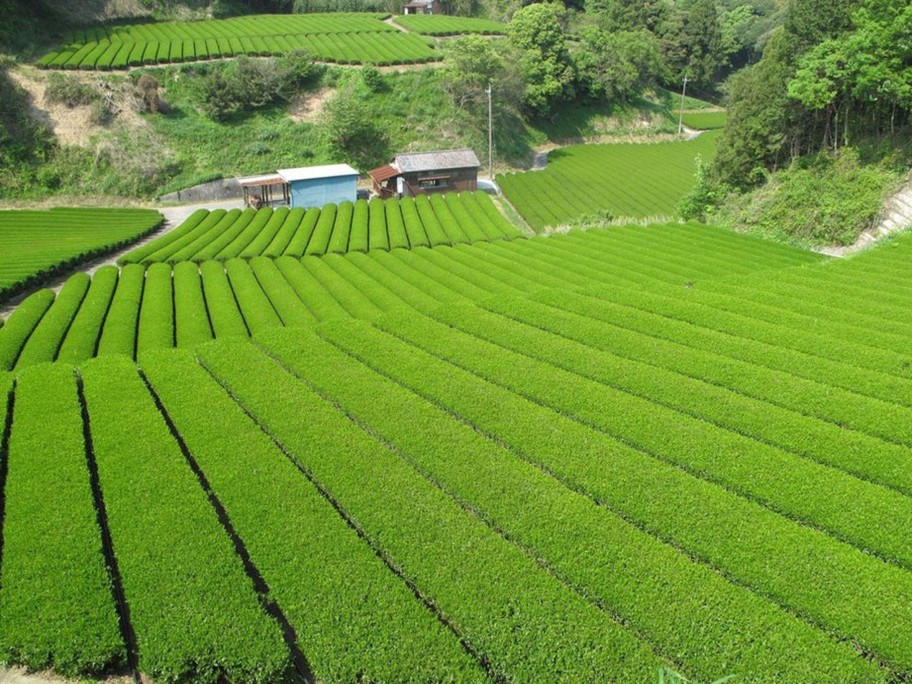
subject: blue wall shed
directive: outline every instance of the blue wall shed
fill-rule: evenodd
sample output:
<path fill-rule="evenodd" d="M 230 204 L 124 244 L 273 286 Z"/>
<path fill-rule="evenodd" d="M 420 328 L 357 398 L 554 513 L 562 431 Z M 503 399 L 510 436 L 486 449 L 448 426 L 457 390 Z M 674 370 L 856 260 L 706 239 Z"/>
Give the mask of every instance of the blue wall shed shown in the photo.
<path fill-rule="evenodd" d="M 290 190 L 291 208 L 323 207 L 325 204 L 356 200 L 358 171 L 344 163 L 335 165 L 279 170 L 279 175 L 288 183 Z"/>

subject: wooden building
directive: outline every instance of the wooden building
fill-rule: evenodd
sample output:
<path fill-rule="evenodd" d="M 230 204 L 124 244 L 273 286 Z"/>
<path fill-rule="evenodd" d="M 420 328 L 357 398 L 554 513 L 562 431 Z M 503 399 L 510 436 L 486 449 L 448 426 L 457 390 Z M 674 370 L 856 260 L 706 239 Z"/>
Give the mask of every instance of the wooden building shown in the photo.
<path fill-rule="evenodd" d="M 357 181 L 359 172 L 347 164 L 333 164 L 335 165 L 317 166 L 279 170 L 278 175 L 288 184 L 291 208 L 321 207 L 329 203 L 339 203 L 343 201 L 355 201 L 357 194 Z"/>
<path fill-rule="evenodd" d="M 403 10 L 403 15 L 426 14 L 430 15 L 435 14 L 444 14 L 443 8 L 439 0 L 413 0 L 404 5 Z"/>
<path fill-rule="evenodd" d="M 374 192 L 382 198 L 409 196 L 439 192 L 459 192 L 476 190 L 478 171 L 481 165 L 473 150 L 467 148 L 454 150 L 397 154 L 390 163 L 369 172 L 373 182 Z"/>

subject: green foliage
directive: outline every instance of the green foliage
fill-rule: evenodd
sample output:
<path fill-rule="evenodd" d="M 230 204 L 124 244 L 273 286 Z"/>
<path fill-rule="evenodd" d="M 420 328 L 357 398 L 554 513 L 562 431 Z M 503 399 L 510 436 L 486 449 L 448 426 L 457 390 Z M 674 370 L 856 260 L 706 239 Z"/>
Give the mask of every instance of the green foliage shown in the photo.
<path fill-rule="evenodd" d="M 386 84 L 383 75 L 377 68 L 369 64 L 361 68 L 361 79 L 364 86 L 368 91 L 375 93 L 385 88 Z"/>
<path fill-rule="evenodd" d="M 687 6 L 682 39 L 687 51 L 687 59 L 683 67 L 684 72 L 697 88 L 708 89 L 714 86 L 717 75 L 723 63 L 722 40 L 715 0 L 691 0 Z"/>
<path fill-rule="evenodd" d="M 488 120 L 488 87 L 492 92 L 491 104 L 496 134 L 499 141 L 521 129 L 522 123 L 517 105 L 522 99 L 524 91 L 523 77 L 517 65 L 515 54 L 501 43 L 493 42 L 478 36 L 467 36 L 448 41 L 445 66 L 441 81 L 441 86 L 458 112 L 465 115 L 476 131 L 486 133 Z"/>
<path fill-rule="evenodd" d="M 815 45 L 841 33 L 850 27 L 853 11 L 861 4 L 860 0 L 804 0 L 800 2 L 789 2 L 784 24 L 784 31 L 789 37 L 793 54 L 799 55 Z"/>
<path fill-rule="evenodd" d="M 732 80 L 729 105 L 730 119 L 717 161 L 716 172 L 725 183 L 742 188 L 758 183 L 766 170 L 787 164 L 792 158 L 855 143 L 867 137 L 896 132 L 912 120 L 912 83 L 909 79 L 909 59 L 906 48 L 912 17 L 908 4 L 897 0 L 846 0 L 827 2 L 790 2 L 783 29 L 768 42 L 761 61 Z"/>
<path fill-rule="evenodd" d="M 783 86 L 792 73 L 786 52 L 789 48 L 786 35 L 780 32 L 768 45 L 762 60 L 738 73 L 731 79 L 725 131 L 721 139 L 714 167 L 715 173 L 722 182 L 737 187 L 747 187 L 761 182 L 765 176 L 765 169 L 781 161 L 786 155 L 785 145 L 787 133 L 798 116 L 795 106 L 789 100 Z"/>
<path fill-rule="evenodd" d="M 726 188 L 717 186 L 711 179 L 706 165 L 703 161 L 702 155 L 697 155 L 695 160 L 696 168 L 694 186 L 690 193 L 684 197 L 678 207 L 678 211 L 682 217 L 687 220 L 695 219 L 704 222 L 711 222 L 712 215 L 726 195 Z"/>
<path fill-rule="evenodd" d="M 199 81 L 199 93 L 204 110 L 214 121 L 224 121 L 236 113 L 264 107 L 278 100 L 288 100 L 313 83 L 319 76 L 320 70 L 309 53 L 302 51 L 296 51 L 278 59 L 263 60 L 240 57 L 228 64 L 214 67 Z"/>
<path fill-rule="evenodd" d="M 49 128 L 32 117 L 29 112 L 28 94 L 9 76 L 8 69 L 10 64 L 4 61 L 0 66 L 0 197 L 17 193 L 37 184 L 36 167 L 51 158 L 56 148 L 56 143 Z"/>
<path fill-rule="evenodd" d="M 634 99 L 645 89 L 666 76 L 664 63 L 659 42 L 651 33 L 642 30 L 610 33 L 595 27 L 585 27 L 579 33 L 580 49 L 573 54 L 573 58 L 579 92 L 594 100 L 605 102 Z"/>
<path fill-rule="evenodd" d="M 374 114 L 364 102 L 354 97 L 351 91 L 342 91 L 325 105 L 322 128 L 330 149 L 342 160 L 352 163 L 356 168 L 364 169 L 373 168 L 380 165 L 390 156 L 388 139 L 384 130 Z"/>
<path fill-rule="evenodd" d="M 529 5 L 516 12 L 507 28 L 507 36 L 510 42 L 520 53 L 519 65 L 525 84 L 523 104 L 528 111 L 540 116 L 548 115 L 559 101 L 573 99 L 574 70 L 567 45 L 563 27 L 565 11 L 562 5 L 552 2 Z"/>
<path fill-rule="evenodd" d="M 852 16 L 852 30 L 817 44 L 801 57 L 798 70 L 788 87 L 789 95 L 811 110 L 832 110 L 834 117 L 834 126 L 838 125 L 840 109 L 844 118 L 851 115 L 850 105 L 860 106 L 883 117 L 889 116 L 891 131 L 895 126 L 897 108 L 903 120 L 912 110 L 912 61 L 906 46 L 912 34 L 912 6 L 897 7 L 891 0 L 868 0 Z M 848 144 L 849 129 L 847 124 L 842 134 L 843 144 Z M 840 137 L 837 131 L 832 137 Z"/>
<path fill-rule="evenodd" d="M 722 219 L 752 233 L 802 246 L 844 245 L 853 244 L 861 232 L 870 227 L 880 211 L 884 199 L 902 178 L 894 169 L 874 164 L 860 163 L 858 152 L 852 148 L 843 148 L 837 157 L 825 153 L 794 164 L 789 168 L 774 172 L 765 185 L 752 193 L 732 197 L 727 204 Z"/>

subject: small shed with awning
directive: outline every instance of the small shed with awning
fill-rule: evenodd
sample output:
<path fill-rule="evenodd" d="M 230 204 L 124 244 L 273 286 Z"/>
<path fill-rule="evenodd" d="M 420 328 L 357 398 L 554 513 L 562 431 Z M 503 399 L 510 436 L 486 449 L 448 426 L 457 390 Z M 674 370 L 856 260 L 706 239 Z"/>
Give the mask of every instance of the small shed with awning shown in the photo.
<path fill-rule="evenodd" d="M 245 206 L 269 206 L 280 199 L 282 204 L 288 204 L 290 199 L 289 194 L 289 188 L 284 178 L 277 174 L 267 174 L 265 175 L 237 178 L 242 189 Z M 280 193 L 280 198 L 275 197 Z"/>
<path fill-rule="evenodd" d="M 336 164 L 332 165 L 305 167 L 279 170 L 278 174 L 289 187 L 290 207 L 295 208 L 321 207 L 327 204 L 348 201 L 354 202 L 357 197 L 357 183 L 359 172 L 348 164 Z"/>

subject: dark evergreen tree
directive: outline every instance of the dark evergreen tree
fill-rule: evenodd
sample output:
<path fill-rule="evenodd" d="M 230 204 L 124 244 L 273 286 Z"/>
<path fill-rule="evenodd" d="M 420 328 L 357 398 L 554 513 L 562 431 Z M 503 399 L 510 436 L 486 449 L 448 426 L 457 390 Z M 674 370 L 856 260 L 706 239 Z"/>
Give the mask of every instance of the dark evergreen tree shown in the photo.
<path fill-rule="evenodd" d="M 716 9 L 715 0 L 694 0 L 685 9 L 682 39 L 687 58 L 684 70 L 689 78 L 698 89 L 708 89 L 715 85 L 717 75 L 725 60 L 722 48 L 722 37 Z"/>

